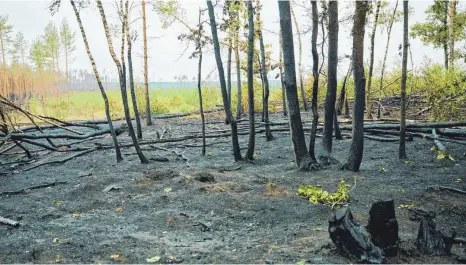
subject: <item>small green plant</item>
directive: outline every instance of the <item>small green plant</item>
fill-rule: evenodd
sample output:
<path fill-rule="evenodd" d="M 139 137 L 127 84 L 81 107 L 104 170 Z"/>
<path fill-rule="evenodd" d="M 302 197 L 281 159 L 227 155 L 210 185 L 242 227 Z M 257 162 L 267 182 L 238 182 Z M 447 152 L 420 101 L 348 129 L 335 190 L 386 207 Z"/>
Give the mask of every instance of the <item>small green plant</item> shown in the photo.
<path fill-rule="evenodd" d="M 338 205 L 342 204 L 348 201 L 349 197 L 349 184 L 348 186 L 342 178 L 335 193 L 330 193 L 322 189 L 322 188 L 311 185 L 306 186 L 302 185 L 298 188 L 298 194 L 303 197 L 308 198 L 310 202 L 314 204 L 323 203 L 321 204 L 329 205 L 333 208 Z M 355 180 L 356 182 L 356 177 Z"/>
<path fill-rule="evenodd" d="M 447 151 L 437 151 L 437 159 L 440 160 L 447 159 L 452 161 L 456 161 L 455 160 Z"/>

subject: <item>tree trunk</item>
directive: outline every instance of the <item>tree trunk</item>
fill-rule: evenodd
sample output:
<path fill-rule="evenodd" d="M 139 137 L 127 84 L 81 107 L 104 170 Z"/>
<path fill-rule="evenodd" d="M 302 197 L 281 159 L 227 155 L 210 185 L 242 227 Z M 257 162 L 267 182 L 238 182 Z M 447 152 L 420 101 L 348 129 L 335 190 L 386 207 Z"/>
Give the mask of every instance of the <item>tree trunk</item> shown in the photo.
<path fill-rule="evenodd" d="M 403 35 L 403 49 L 402 66 L 401 89 L 401 97 L 400 130 L 399 155 L 399 159 L 407 159 L 405 144 L 406 120 L 406 88 L 407 70 L 408 48 L 409 43 L 408 30 L 408 21 L 409 11 L 408 0 L 404 0 L 403 3 L 404 20 Z"/>
<path fill-rule="evenodd" d="M 133 70 L 132 63 L 132 47 L 129 24 L 127 20 L 126 25 L 127 46 L 128 68 L 129 66 L 130 91 L 135 119 L 136 122 L 137 136 L 138 139 L 142 139 L 142 130 L 140 118 L 139 113 L 135 91 L 134 84 Z M 127 17 L 129 14 L 128 10 L 126 10 L 127 14 L 126 13 Z"/>
<path fill-rule="evenodd" d="M 227 85 L 228 101 L 231 107 L 231 86 L 232 88 L 231 76 L 232 52 L 232 41 L 230 37 L 228 43 L 229 46 L 228 46 L 227 73 Z M 226 120 L 226 124 L 229 124 L 229 122 L 227 118 Z M 230 33 L 229 35 L 231 35 Z"/>
<path fill-rule="evenodd" d="M 3 33 L 0 32 L 0 46 L 2 53 L 2 64 L 5 71 L 6 68 L 6 59 L 4 45 Z"/>
<path fill-rule="evenodd" d="M 199 55 L 198 62 L 198 82 L 197 87 L 198 85 L 199 102 L 200 112 L 202 124 L 202 139 L 203 143 L 202 148 L 202 155 L 205 156 L 206 152 L 206 148 L 205 127 L 205 119 L 203 107 L 202 92 L 201 88 L 202 74 L 202 45 L 201 41 L 202 33 L 202 23 L 201 19 L 202 17 L 202 13 L 200 9 L 199 11 L 198 32 L 199 32 L 197 40 L 198 52 L 199 52 L 198 57 Z"/>
<path fill-rule="evenodd" d="M 379 0 L 376 4 L 376 10 L 374 19 L 374 23 L 370 37 L 370 60 L 367 91 L 366 94 L 366 115 L 367 119 L 372 119 L 371 95 L 372 75 L 373 77 L 374 60 L 375 38 L 378 20 L 381 3 L 381 0 Z"/>
<path fill-rule="evenodd" d="M 309 152 L 312 159 L 316 161 L 315 152 L 315 144 L 316 134 L 318 122 L 318 105 L 317 107 L 318 99 L 319 69 L 319 56 L 317 50 L 318 24 L 318 13 L 317 4 L 316 0 L 311 1 L 312 9 L 312 35 L 311 40 L 313 63 L 313 81 L 312 98 L 312 102 L 311 109 L 312 107 L 313 118 L 310 139 L 309 148 Z"/>
<path fill-rule="evenodd" d="M 353 33 L 353 49 L 352 54 L 355 85 L 355 98 L 353 106 L 353 117 L 352 140 L 348 160 L 342 167 L 353 171 L 359 171 L 362 160 L 364 144 L 364 125 L 365 87 L 364 62 L 363 58 L 364 52 L 364 40 L 367 3 L 366 1 L 356 1 L 356 5 L 352 35 Z"/>
<path fill-rule="evenodd" d="M 106 117 L 107 119 L 111 134 L 115 149 L 117 162 L 119 162 L 123 160 L 118 142 L 116 135 L 111 118 L 109 104 L 107 96 L 105 91 L 99 74 L 93 57 L 91 53 L 90 49 L 80 16 L 76 6 L 74 0 L 70 0 L 71 4 L 78 22 L 80 30 L 86 49 L 87 54 L 93 68 L 94 73 L 101 93 L 104 101 Z"/>
<path fill-rule="evenodd" d="M 214 10 L 211 0 L 207 0 L 208 12 L 209 12 L 210 22 L 212 34 L 212 39 L 214 46 L 214 50 L 220 82 L 224 107 L 227 117 L 230 122 L 232 139 L 232 145 L 234 156 L 235 161 L 241 160 L 241 153 L 238 140 L 237 128 L 237 124 L 236 120 L 233 116 L 230 105 L 228 101 L 228 94 L 226 86 L 223 64 L 221 59 L 219 42 L 217 32 Z"/>
<path fill-rule="evenodd" d="M 258 28 L 258 32 L 260 45 L 261 59 L 262 63 L 261 66 L 261 70 L 263 81 L 264 88 L 263 107 L 266 140 L 269 141 L 273 139 L 272 134 L 270 130 L 269 119 L 269 111 L 268 107 L 269 95 L 269 87 L 268 74 L 266 66 L 265 50 L 262 32 L 262 23 L 260 13 L 261 6 L 259 0 L 257 2 L 257 18 L 259 23 Z"/>
<path fill-rule="evenodd" d="M 393 26 L 396 15 L 396 13 L 398 5 L 398 0 L 397 0 L 389 24 L 388 28 L 386 45 L 385 50 L 382 66 L 381 76 L 379 86 L 379 99 L 378 97 L 379 102 L 381 102 L 382 96 L 383 90 L 382 92 L 383 81 L 385 70 L 386 63 L 391 34 L 392 30 L 392 26 Z M 382 105 L 378 104 L 377 113 L 377 118 L 380 119 L 381 117 L 381 106 Z"/>
<path fill-rule="evenodd" d="M 148 126 L 152 125 L 151 111 L 150 104 L 149 90 L 148 81 L 148 65 L 147 44 L 147 34 L 146 17 L 145 0 L 141 0 L 142 10 L 143 32 L 144 65 L 144 87 L 146 106 L 146 125 Z"/>
<path fill-rule="evenodd" d="M 338 101 L 337 100 L 337 105 L 336 109 L 337 115 L 341 115 L 342 114 L 342 110 L 345 104 L 346 100 L 346 87 L 348 76 L 350 75 L 352 67 L 352 63 L 350 60 L 350 65 L 348 69 L 348 71 L 344 78 Z"/>
<path fill-rule="evenodd" d="M 286 94 L 285 89 L 284 78 L 283 59 L 282 44 L 281 33 L 280 31 L 279 42 L 279 62 L 280 78 L 282 90 L 282 102 L 283 116 L 287 116 Z"/>
<path fill-rule="evenodd" d="M 254 106 L 254 75 L 253 70 L 254 48 L 254 33 L 255 35 L 254 26 L 254 10 L 252 6 L 252 1 L 247 1 L 248 17 L 248 27 L 249 31 L 248 38 L 248 55 L 247 68 L 248 90 L 248 99 L 249 121 L 249 137 L 248 148 L 246 156 L 247 159 L 252 160 L 254 159 L 255 139 L 255 129 Z"/>
<path fill-rule="evenodd" d="M 449 42 L 448 39 L 443 43 L 444 53 L 445 69 L 448 70 L 449 68 L 449 56 L 451 56 L 451 54 L 449 54 L 448 47 Z M 449 1 L 445 1 L 444 3 L 446 12 L 443 14 L 442 21 L 445 31 L 446 30 L 448 29 L 448 13 L 449 7 L 448 9 Z"/>
<path fill-rule="evenodd" d="M 449 27 L 450 51 L 450 67 L 453 68 L 454 66 L 454 59 L 455 61 L 454 50 L 455 43 L 454 36 L 454 27 L 455 29 L 454 22 L 456 10 L 456 0 L 450 0 L 449 12 L 449 16 L 450 20 L 449 23 L 450 23 Z"/>
<path fill-rule="evenodd" d="M 113 49 L 113 46 L 109 30 L 109 28 L 104 11 L 101 0 L 97 0 L 97 5 L 100 13 L 104 28 L 108 45 L 109 51 L 117 67 L 118 72 L 119 76 L 120 87 L 126 122 L 128 126 L 129 133 L 136 151 L 142 163 L 147 163 L 149 162 L 142 152 L 135 134 L 133 126 L 131 121 L 129 109 L 128 104 L 127 92 L 126 87 L 126 71 L 124 61 L 124 51 L 125 25 L 127 18 L 126 14 L 124 14 L 123 19 L 122 28 L 121 51 L 121 56 L 122 62 L 119 61 Z M 128 2 L 125 3 L 128 4 Z"/>
<path fill-rule="evenodd" d="M 237 95 L 238 96 L 237 103 L 237 118 L 239 119 L 242 115 L 244 111 L 243 112 L 242 99 L 242 94 L 241 73 L 240 57 L 239 50 L 239 27 L 238 27 L 235 32 L 235 51 L 234 49 L 235 55 L 236 65 L 237 85 L 237 90 L 238 88 Z M 237 12 L 237 18 L 239 21 L 239 12 Z"/>
<path fill-rule="evenodd" d="M 291 8 L 291 13 L 293 20 L 294 24 L 296 28 L 298 43 L 298 73 L 300 84 L 301 98 L 302 96 L 304 110 L 307 111 L 309 109 L 303 83 L 302 62 L 302 45 L 300 29 L 298 24 L 297 21 L 293 8 Z"/>
<path fill-rule="evenodd" d="M 300 169 L 308 169 L 316 162 L 311 157 L 307 149 L 303 129 L 299 107 L 295 67 L 295 59 L 292 27 L 290 5 L 290 1 L 278 1 L 280 20 L 280 24 L 284 62 L 285 73 L 284 80 L 287 96 L 291 134 L 291 140 L 293 147 L 296 164 Z"/>
<path fill-rule="evenodd" d="M 332 149 L 333 129 L 333 121 L 335 108 L 337 84 L 337 75 L 338 53 L 338 33 L 339 29 L 338 22 L 338 1 L 329 1 L 328 5 L 329 21 L 328 37 L 329 41 L 328 50 L 328 75 L 327 90 L 325 102 L 324 125 L 321 155 L 318 156 L 327 158 L 331 156 Z"/>

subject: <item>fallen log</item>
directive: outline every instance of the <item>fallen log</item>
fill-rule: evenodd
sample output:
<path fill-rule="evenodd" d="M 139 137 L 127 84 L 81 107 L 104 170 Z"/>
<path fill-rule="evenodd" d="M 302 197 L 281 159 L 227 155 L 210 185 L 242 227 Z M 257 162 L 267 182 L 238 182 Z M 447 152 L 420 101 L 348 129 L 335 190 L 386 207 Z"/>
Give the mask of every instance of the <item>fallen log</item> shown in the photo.
<path fill-rule="evenodd" d="M 432 129 L 432 138 L 434 142 L 437 147 L 438 151 L 445 152 L 446 152 L 446 147 L 442 144 L 438 138 L 437 133 L 436 135 L 436 130 L 434 129 Z"/>
<path fill-rule="evenodd" d="M 28 191 L 29 190 L 44 188 L 51 187 L 60 184 L 65 184 L 68 182 L 64 181 L 55 181 L 55 182 L 43 184 L 38 185 L 20 189 L 20 190 L 0 192 L 0 196 L 7 195 L 14 195 L 24 193 Z"/>
<path fill-rule="evenodd" d="M 333 217 L 329 221 L 329 230 L 330 238 L 337 247 L 337 248 L 350 257 L 356 257 L 359 262 L 365 263 L 380 264 L 386 261 L 383 250 L 378 247 L 371 242 L 366 229 L 362 226 L 356 223 L 353 219 L 352 213 L 348 207 L 342 207 L 336 211 Z"/>
<path fill-rule="evenodd" d="M 63 159 L 45 162 L 34 165 L 28 168 L 24 169 L 24 171 L 28 171 L 41 166 L 55 164 L 62 164 L 70 160 L 83 155 L 99 150 L 99 148 L 92 148 L 94 149 L 89 149 L 78 153 L 69 157 Z"/>

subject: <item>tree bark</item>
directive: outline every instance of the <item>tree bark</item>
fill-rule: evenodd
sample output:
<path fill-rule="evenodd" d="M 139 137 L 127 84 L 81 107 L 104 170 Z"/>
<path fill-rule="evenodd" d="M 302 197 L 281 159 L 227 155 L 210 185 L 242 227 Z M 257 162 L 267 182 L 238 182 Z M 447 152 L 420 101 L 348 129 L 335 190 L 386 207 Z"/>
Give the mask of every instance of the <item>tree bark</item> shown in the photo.
<path fill-rule="evenodd" d="M 348 69 L 347 73 L 344 78 L 338 101 L 337 100 L 336 109 L 337 115 L 341 115 L 342 114 L 342 110 L 345 104 L 346 100 L 346 87 L 348 76 L 350 75 L 352 68 L 352 61 L 350 61 L 350 65 Z"/>
<path fill-rule="evenodd" d="M 449 54 L 448 48 L 449 48 L 448 46 L 449 42 L 447 38 L 443 44 L 444 52 L 444 59 L 445 69 L 448 70 L 449 68 L 449 55 L 451 56 L 451 54 Z M 445 7 L 445 12 L 442 18 L 442 23 L 444 27 L 445 30 L 449 29 L 448 28 L 448 13 L 449 7 L 448 9 L 449 1 L 444 1 Z"/>
<path fill-rule="evenodd" d="M 248 98 L 249 120 L 249 137 L 248 148 L 246 156 L 247 159 L 252 160 L 254 159 L 255 139 L 255 128 L 254 105 L 254 75 L 253 70 L 254 48 L 254 33 L 255 35 L 254 26 L 254 10 L 252 5 L 252 1 L 247 1 L 248 17 L 248 27 L 249 31 L 248 38 L 248 55 L 247 68 L 248 90 Z"/>
<path fill-rule="evenodd" d="M 456 0 L 450 0 L 449 13 L 449 20 L 450 18 L 449 24 L 450 22 L 449 28 L 449 32 L 450 48 L 449 46 L 450 52 L 450 67 L 453 68 L 454 66 L 454 59 L 455 61 L 454 50 L 455 43 L 454 36 L 454 27 L 455 29 L 454 22 L 456 10 Z"/>
<path fill-rule="evenodd" d="M 318 120 L 318 105 L 317 107 L 318 99 L 319 72 L 319 56 L 317 50 L 317 46 L 318 28 L 319 24 L 318 19 L 318 11 L 317 4 L 316 0 L 311 0 L 312 10 L 312 35 L 311 40 L 313 63 L 313 80 L 312 99 L 312 103 L 311 107 L 313 115 L 313 119 L 312 124 L 310 137 L 309 150 L 310 155 L 313 160 L 316 160 L 315 151 L 315 142 L 317 130 Z"/>
<path fill-rule="evenodd" d="M 308 106 L 306 95 L 304 89 L 303 81 L 302 58 L 302 43 L 300 30 L 293 8 L 291 8 L 291 13 L 295 27 L 296 27 L 297 36 L 298 44 L 298 74 L 299 78 L 301 95 L 303 102 L 303 106 L 305 111 L 308 111 L 309 107 Z"/>
<path fill-rule="evenodd" d="M 365 26 L 367 7 L 367 1 L 355 1 L 356 6 L 354 19 L 353 32 L 352 30 L 353 38 L 353 48 L 352 54 L 355 85 L 355 98 L 353 108 L 352 142 L 350 148 L 348 160 L 342 167 L 353 171 L 359 171 L 360 165 L 362 160 L 364 144 L 364 125 L 365 87 L 364 62 L 363 58 L 364 52 L 364 42 Z"/>
<path fill-rule="evenodd" d="M 280 78 L 282 90 L 282 102 L 283 116 L 287 116 L 286 94 L 285 89 L 284 78 L 283 59 L 282 44 L 281 33 L 280 31 L 279 42 L 279 62 Z"/>
<path fill-rule="evenodd" d="M 318 155 L 321 157 L 330 157 L 332 150 L 333 128 L 333 123 L 336 99 L 337 81 L 338 50 L 338 33 L 339 29 L 338 22 L 338 1 L 329 1 L 328 5 L 329 21 L 328 36 L 329 40 L 328 51 L 328 75 L 327 90 L 325 102 L 324 126 L 321 154 Z"/>
<path fill-rule="evenodd" d="M 257 0 L 257 19 L 258 23 L 257 28 L 258 26 L 257 32 L 259 36 L 259 43 L 261 55 L 261 59 L 262 63 L 261 66 L 262 80 L 264 87 L 263 109 L 265 126 L 265 137 L 267 141 L 271 141 L 273 138 L 271 130 L 270 132 L 269 115 L 269 93 L 270 95 L 269 86 L 269 79 L 267 76 L 267 70 L 265 58 L 265 54 L 264 39 L 262 35 L 262 22 L 260 13 L 261 7 L 260 2 L 261 1 Z"/>
<path fill-rule="evenodd" d="M 389 23 L 387 35 L 387 39 L 386 43 L 384 56 L 382 64 L 382 68 L 380 81 L 379 88 L 379 102 L 381 102 L 382 96 L 383 91 L 382 90 L 384 76 L 386 63 L 391 34 L 393 25 L 396 17 L 396 13 L 398 5 L 398 0 L 397 0 Z M 377 118 L 380 119 L 381 115 L 381 106 L 379 103 L 377 110 Z"/>
<path fill-rule="evenodd" d="M 235 32 L 235 51 L 234 49 L 235 54 L 236 66 L 237 86 L 238 91 L 237 92 L 238 99 L 237 100 L 237 118 L 239 119 L 242 115 L 244 111 L 243 112 L 242 99 L 242 94 L 241 73 L 240 57 L 239 50 L 239 27 L 238 27 Z M 237 18 L 239 22 L 239 12 L 237 12 Z"/>
<path fill-rule="evenodd" d="M 227 74 L 226 78 L 227 85 L 228 101 L 231 107 L 231 88 L 232 84 L 231 79 L 231 68 L 232 48 L 232 44 L 231 37 L 228 42 L 228 46 L 227 65 Z M 226 121 L 225 119 L 226 124 L 230 124 L 226 116 Z"/>
<path fill-rule="evenodd" d="M 408 49 L 409 42 L 408 31 L 408 23 L 409 9 L 408 0 L 404 0 L 403 3 L 404 20 L 403 27 L 403 48 L 402 67 L 401 90 L 401 102 L 400 125 L 400 131 L 399 154 L 399 159 L 407 159 L 405 144 L 406 126 L 406 87 L 407 71 Z"/>
<path fill-rule="evenodd" d="M 108 98 L 105 91 L 99 74 L 93 57 L 91 53 L 86 34 L 83 27 L 81 19 L 74 0 L 70 0 L 72 6 L 79 26 L 80 30 L 86 49 L 87 54 L 92 66 L 100 91 L 104 101 L 105 111 L 107 120 L 110 130 L 113 142 L 115 149 L 117 163 L 123 160 L 118 142 L 113 125 L 111 118 L 110 110 L 109 105 Z"/>
<path fill-rule="evenodd" d="M 223 103 L 227 118 L 230 122 L 231 129 L 232 143 L 233 152 L 235 161 L 241 160 L 241 153 L 238 140 L 237 128 L 237 124 L 236 120 L 233 116 L 230 105 L 228 101 L 228 94 L 226 86 L 224 71 L 220 53 L 220 47 L 217 32 L 214 10 L 211 0 L 206 0 L 208 8 L 209 15 L 212 34 L 212 38 L 214 46 L 214 51 L 218 70 L 219 74 L 220 83 L 222 94 Z"/>
<path fill-rule="evenodd" d="M 198 89 L 199 101 L 200 113 L 202 125 L 202 139 L 203 143 L 202 148 L 202 155 L 205 156 L 206 152 L 206 148 L 205 127 L 205 119 L 203 107 L 203 103 L 201 86 L 202 76 L 202 56 L 203 58 L 202 49 L 202 45 L 201 41 L 202 33 L 202 23 L 201 19 L 202 17 L 202 13 L 200 9 L 199 11 L 198 32 L 199 32 L 197 40 L 198 52 L 199 52 L 198 57 L 199 55 L 198 62 L 198 85 L 197 83 Z"/>
<path fill-rule="evenodd" d="M 129 66 L 130 92 L 132 101 L 136 124 L 137 133 L 137 137 L 138 139 L 142 139 L 142 129 L 141 124 L 138 107 L 137 100 L 135 92 L 134 83 L 133 71 L 132 60 L 132 47 L 130 31 L 129 24 L 127 20 L 126 22 L 126 28 L 127 46 L 128 68 Z M 129 11 L 127 7 L 126 10 L 126 15 L 129 16 Z"/>
<path fill-rule="evenodd" d="M 126 14 L 123 17 L 122 29 L 121 50 L 121 54 L 122 64 L 118 59 L 113 49 L 113 46 L 109 30 L 109 27 L 106 18 L 101 0 L 97 0 L 97 5 L 100 13 L 104 28 L 108 45 L 109 51 L 117 67 L 119 75 L 120 88 L 125 115 L 125 119 L 128 126 L 129 133 L 136 151 L 140 159 L 141 163 L 150 163 L 144 155 L 138 143 L 131 120 L 129 111 L 127 94 L 126 85 L 126 71 L 124 63 L 124 51 L 125 25 L 127 17 Z"/>
<path fill-rule="evenodd" d="M 146 17 L 145 0 L 141 0 L 142 10 L 143 32 L 143 38 L 144 60 L 144 87 L 146 106 L 146 125 L 148 126 L 152 125 L 151 111 L 150 104 L 149 90 L 148 81 L 148 65 L 147 44 L 147 34 Z"/>
<path fill-rule="evenodd" d="M 371 94 L 372 76 L 373 76 L 374 60 L 375 38 L 378 20 L 381 3 L 381 0 L 379 0 L 376 4 L 376 10 L 374 19 L 374 23 L 370 37 L 370 56 L 368 82 L 366 94 L 366 115 L 367 119 L 372 119 L 372 114 L 371 110 L 372 110 Z"/>
<path fill-rule="evenodd" d="M 285 75 L 284 82 L 285 84 L 289 109 L 289 117 L 291 133 L 291 140 L 293 147 L 296 164 L 300 169 L 309 169 L 315 162 L 311 157 L 307 149 L 303 129 L 299 107 L 297 87 L 296 81 L 295 62 L 293 35 L 291 18 L 290 3 L 289 1 L 278 1 L 280 20 L 280 24 L 282 43 L 282 48 L 284 60 Z"/>

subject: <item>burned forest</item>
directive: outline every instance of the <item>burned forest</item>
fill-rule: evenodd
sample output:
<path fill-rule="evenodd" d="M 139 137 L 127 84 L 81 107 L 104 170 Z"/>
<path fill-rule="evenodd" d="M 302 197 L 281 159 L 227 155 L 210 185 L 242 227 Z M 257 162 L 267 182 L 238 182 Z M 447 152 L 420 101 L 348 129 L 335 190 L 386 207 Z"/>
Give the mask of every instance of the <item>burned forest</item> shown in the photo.
<path fill-rule="evenodd" d="M 23 4 L 19 2 L 0 2 L 0 263 L 213 264 L 337 264 L 357 263 L 380 264 L 466 264 L 466 4 L 455 0 L 408 1 L 262 0 L 166 0 L 116 1 L 48 0 Z"/>

